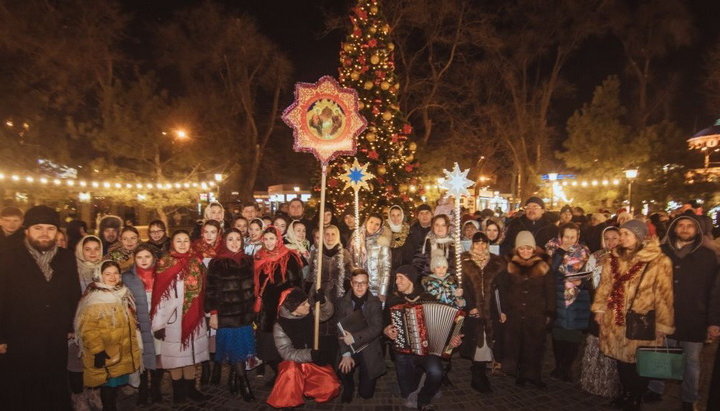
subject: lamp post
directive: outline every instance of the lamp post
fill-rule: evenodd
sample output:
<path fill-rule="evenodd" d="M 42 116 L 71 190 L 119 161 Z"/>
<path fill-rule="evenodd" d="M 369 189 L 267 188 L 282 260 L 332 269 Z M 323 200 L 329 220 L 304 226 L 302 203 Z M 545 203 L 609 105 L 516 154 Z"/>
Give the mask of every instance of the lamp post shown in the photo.
<path fill-rule="evenodd" d="M 633 212 L 632 205 L 632 184 L 635 178 L 637 178 L 638 174 L 638 170 L 636 169 L 628 169 L 626 170 L 625 171 L 625 175 L 628 180 L 628 207 L 629 211 L 632 215 Z"/>
<path fill-rule="evenodd" d="M 550 181 L 551 187 L 550 208 L 553 209 L 554 207 L 555 188 L 554 187 L 556 182 L 558 178 L 558 173 L 548 173 L 548 180 Z"/>

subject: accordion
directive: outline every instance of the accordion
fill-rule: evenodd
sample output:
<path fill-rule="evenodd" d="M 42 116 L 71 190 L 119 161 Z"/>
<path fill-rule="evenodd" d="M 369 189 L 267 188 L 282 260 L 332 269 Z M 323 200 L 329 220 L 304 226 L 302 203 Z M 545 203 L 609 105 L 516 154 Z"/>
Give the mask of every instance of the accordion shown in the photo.
<path fill-rule="evenodd" d="M 393 342 L 394 348 L 397 352 L 424 356 L 429 355 L 436 355 L 448 359 L 452 354 L 453 348 L 450 344 L 451 339 L 460 333 L 465 316 L 464 312 L 449 305 L 435 302 L 417 304 L 401 304 L 390 307 L 391 324 L 396 328 L 398 335 Z"/>

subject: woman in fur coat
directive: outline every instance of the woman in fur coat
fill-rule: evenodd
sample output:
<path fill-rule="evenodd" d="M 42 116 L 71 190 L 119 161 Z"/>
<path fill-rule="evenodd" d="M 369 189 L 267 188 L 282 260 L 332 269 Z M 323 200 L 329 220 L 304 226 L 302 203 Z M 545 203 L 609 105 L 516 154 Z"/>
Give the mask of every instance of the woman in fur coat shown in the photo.
<path fill-rule="evenodd" d="M 596 292 L 592 309 L 595 314 L 595 320 L 600 326 L 600 349 L 606 355 L 617 360 L 619 374 L 623 391 L 621 402 L 626 409 L 639 409 L 642 395 L 646 391 L 648 380 L 637 375 L 636 364 L 636 349 L 641 346 L 661 346 L 666 335 L 674 333 L 673 282 L 672 263 L 661 249 L 657 240 L 648 238 L 647 224 L 638 220 L 631 220 L 620 226 L 620 244 L 617 249 L 613 250 L 603 266 L 600 285 Z M 655 318 L 654 326 L 656 339 L 650 340 L 638 340 L 626 338 L 626 317 L 631 308 L 633 312 L 642 315 L 654 310 Z"/>
<path fill-rule="evenodd" d="M 487 365 L 495 359 L 495 329 L 494 324 L 499 316 L 496 303 L 496 278 L 506 267 L 505 259 L 489 253 L 489 240 L 484 233 L 478 232 L 472 236 L 472 245 L 469 251 L 462 254 L 463 281 L 462 285 L 463 293 L 466 303 L 465 309 L 468 314 L 463 326 L 464 339 L 459 353 L 472 361 L 471 376 L 471 387 L 480 392 L 491 392 L 490 382 L 487 376 Z"/>
<path fill-rule="evenodd" d="M 113 261 L 104 261 L 96 272 L 94 282 L 90 284 L 78 305 L 75 321 L 75 328 L 84 366 L 83 380 L 86 387 L 100 387 L 103 410 L 116 410 L 117 387 L 128 384 L 130 374 L 138 370 L 141 366 L 140 350 L 135 313 L 135 303 L 131 293 L 122 283 L 119 265 Z"/>
<path fill-rule="evenodd" d="M 253 360 L 255 355 L 255 339 L 252 324 L 255 315 L 253 309 L 254 300 L 253 273 L 252 261 L 243 251 L 242 235 L 239 230 L 233 228 L 226 234 L 219 252 L 210 262 L 208 270 L 208 280 L 204 311 L 210 312 L 210 327 L 217 330 L 216 340 L 215 367 L 219 370 L 223 362 L 229 362 L 231 367 L 228 382 L 230 392 L 234 395 L 240 392 L 244 400 L 248 402 L 254 399 L 246 374 L 246 362 Z"/>
<path fill-rule="evenodd" d="M 528 231 L 522 231 L 516 236 L 514 252 L 505 272 L 498 276 L 497 280 L 500 293 L 501 322 L 505 318 L 505 356 L 503 362 L 503 367 L 517 376 L 516 385 L 523 386 L 528 382 L 540 389 L 547 385 L 540 379 L 545 349 L 546 331 L 555 314 L 555 283 L 546 257 L 540 248 L 536 246 L 534 236 Z"/>

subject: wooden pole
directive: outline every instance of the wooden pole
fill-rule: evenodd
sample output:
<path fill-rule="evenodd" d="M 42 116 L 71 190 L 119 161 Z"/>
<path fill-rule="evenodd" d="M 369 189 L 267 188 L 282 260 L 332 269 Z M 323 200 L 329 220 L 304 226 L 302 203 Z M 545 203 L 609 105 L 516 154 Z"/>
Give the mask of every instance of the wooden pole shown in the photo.
<path fill-rule="evenodd" d="M 455 199 L 455 255 L 456 271 L 456 275 L 458 282 L 458 287 L 462 289 L 462 272 L 461 259 L 462 247 L 460 237 L 461 239 L 461 232 L 462 228 L 460 224 L 461 224 L 461 196 L 456 194 Z"/>
<path fill-rule="evenodd" d="M 319 226 L 318 230 L 319 238 L 319 243 L 317 246 L 317 257 L 316 264 L 317 268 L 315 289 L 316 293 L 316 297 L 314 317 L 314 349 L 319 350 L 319 334 L 320 310 L 319 293 L 321 292 L 322 276 L 322 268 L 324 236 L 324 221 L 325 199 L 326 188 L 327 168 L 327 164 L 322 164 L 321 183 L 320 209 L 319 214 Z"/>

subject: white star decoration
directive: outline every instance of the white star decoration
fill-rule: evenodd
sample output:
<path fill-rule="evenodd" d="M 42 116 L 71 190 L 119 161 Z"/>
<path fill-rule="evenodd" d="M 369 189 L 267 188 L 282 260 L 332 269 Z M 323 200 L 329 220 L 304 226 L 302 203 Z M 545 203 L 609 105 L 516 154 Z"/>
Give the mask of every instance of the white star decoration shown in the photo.
<path fill-rule="evenodd" d="M 469 195 L 468 188 L 474 185 L 473 181 L 467 178 L 470 169 L 468 169 L 461 171 L 456 161 L 452 171 L 444 170 L 445 178 L 441 185 L 444 189 L 448 190 L 448 193 L 453 196 L 458 196 Z"/>
<path fill-rule="evenodd" d="M 364 189 L 369 190 L 368 180 L 374 178 L 374 174 L 370 173 L 367 169 L 369 163 L 364 164 L 360 164 L 355 157 L 353 164 L 350 166 L 345 174 L 340 175 L 340 179 L 346 182 L 346 188 L 350 187 L 356 190 Z"/>

